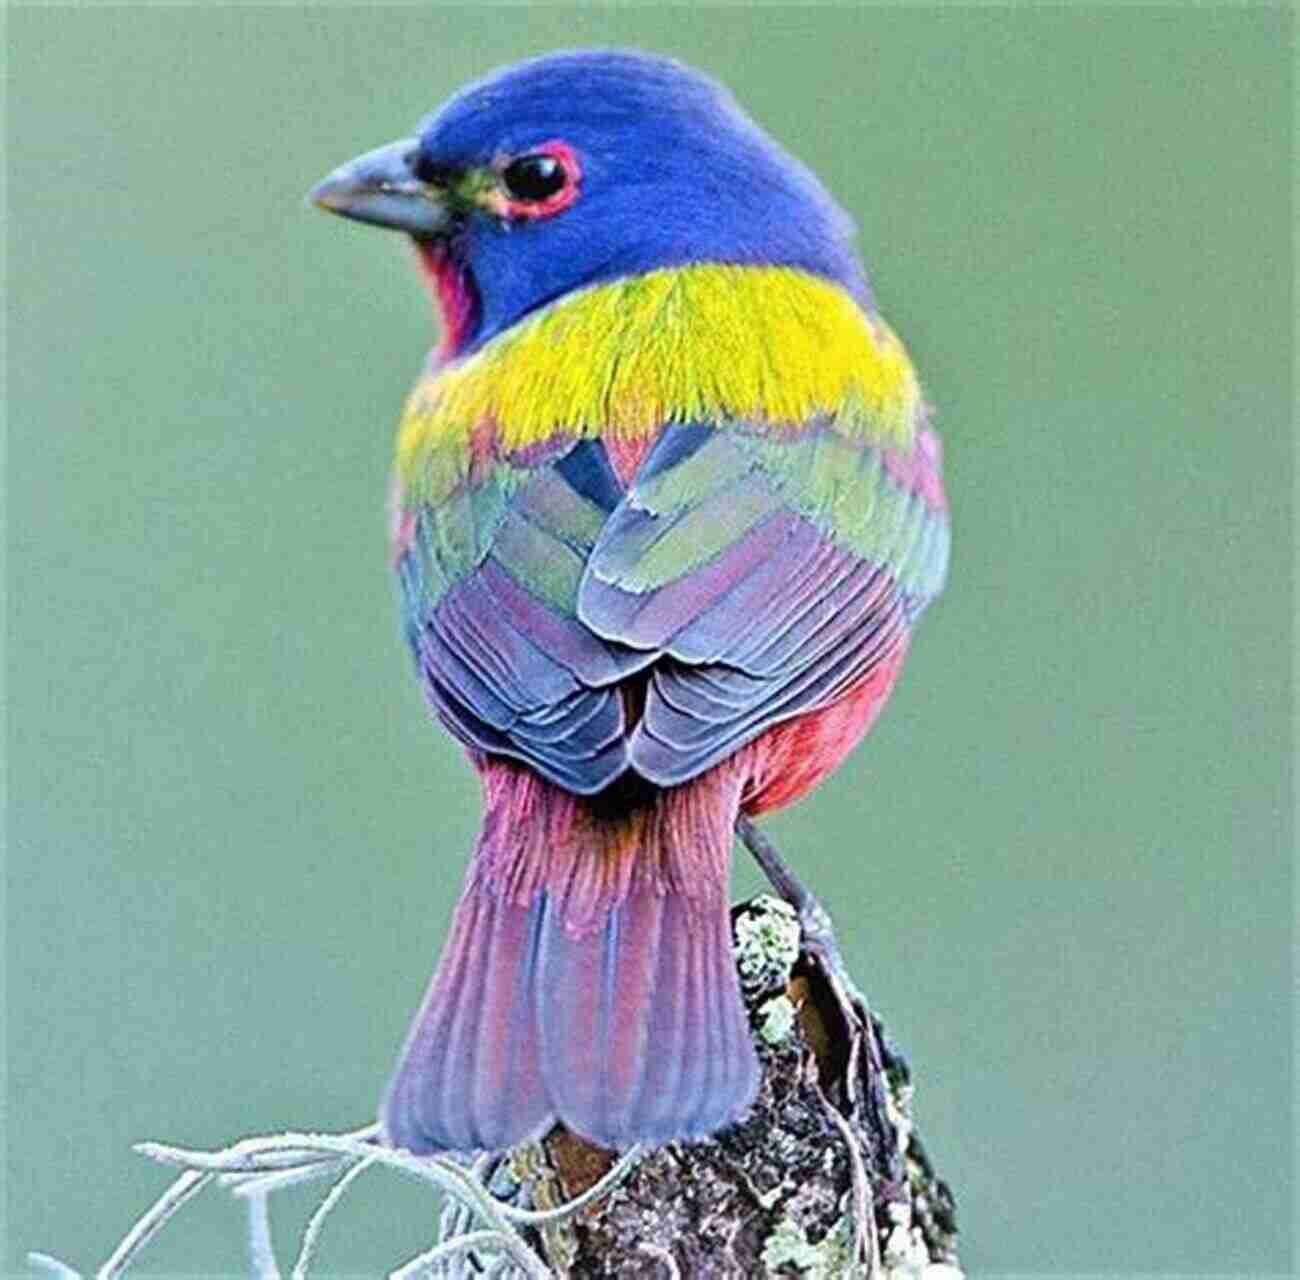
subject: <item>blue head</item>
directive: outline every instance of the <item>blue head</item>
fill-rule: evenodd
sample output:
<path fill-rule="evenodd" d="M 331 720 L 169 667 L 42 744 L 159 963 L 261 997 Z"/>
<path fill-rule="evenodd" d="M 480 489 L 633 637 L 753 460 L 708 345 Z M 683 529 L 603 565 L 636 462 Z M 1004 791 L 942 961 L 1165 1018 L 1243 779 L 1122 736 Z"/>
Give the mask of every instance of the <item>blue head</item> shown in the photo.
<path fill-rule="evenodd" d="M 870 307 L 869 292 L 853 246 L 853 225 L 810 171 L 777 146 L 716 82 L 672 60 L 629 51 L 578 51 L 549 55 L 503 69 L 465 89 L 424 122 L 417 136 L 369 153 L 332 174 L 313 194 L 325 208 L 414 234 L 439 287 L 455 350 L 472 350 L 540 305 L 583 286 L 661 268 L 706 262 L 794 266 L 833 279 Z"/>

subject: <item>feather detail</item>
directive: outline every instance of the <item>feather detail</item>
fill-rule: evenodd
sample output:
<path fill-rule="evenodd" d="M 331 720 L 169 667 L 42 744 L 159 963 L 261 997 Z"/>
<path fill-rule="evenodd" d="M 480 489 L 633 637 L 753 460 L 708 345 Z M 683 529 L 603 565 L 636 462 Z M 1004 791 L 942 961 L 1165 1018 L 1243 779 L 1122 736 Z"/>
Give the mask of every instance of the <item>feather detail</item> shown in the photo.
<path fill-rule="evenodd" d="M 414 388 L 398 430 L 397 470 L 409 495 L 438 503 L 464 478 L 474 434 L 489 422 L 501 457 L 534 448 L 557 435 L 651 440 L 669 422 L 724 422 L 735 419 L 774 424 L 800 424 L 833 414 L 838 430 L 855 439 L 910 449 L 921 399 L 917 377 L 900 341 L 878 317 L 867 317 L 851 294 L 828 280 L 794 268 L 707 264 L 655 271 L 571 293 L 529 316 L 469 357 L 438 366 Z"/>
<path fill-rule="evenodd" d="M 508 762 L 483 758 L 486 815 L 452 933 L 410 1034 L 382 1112 L 389 1140 L 414 1152 L 513 1146 L 556 1118 L 589 1140 L 608 1146 L 702 1136 L 740 1118 L 757 1088 L 758 1070 L 731 954 L 727 883 L 733 827 L 750 761 L 736 760 L 682 788 L 665 791 L 634 785 L 585 801 Z"/>
<path fill-rule="evenodd" d="M 393 526 L 407 635 L 429 706 L 465 745 L 529 762 L 555 782 L 577 792 L 598 792 L 627 768 L 626 725 L 619 694 L 612 688 L 647 662 L 647 655 L 596 638 L 576 617 L 579 581 L 610 509 L 623 493 L 598 441 L 575 443 L 557 459 L 549 458 L 526 467 L 504 462 L 479 462 L 474 483 L 458 489 L 439 507 L 415 507 L 412 514 L 397 514 Z M 412 512 L 398 499 L 398 512 Z"/>
<path fill-rule="evenodd" d="M 641 649 L 654 658 L 640 719 L 628 726 L 628 762 L 639 775 L 664 787 L 696 777 L 772 727 L 832 706 L 902 652 L 911 622 L 942 585 L 947 553 L 947 516 L 930 445 L 912 445 L 927 457 L 886 459 L 882 448 L 846 439 L 826 421 L 797 432 L 731 423 L 724 431 L 687 423 L 668 427 L 647 458 L 623 501 L 609 516 L 589 556 L 578 595 L 578 618 L 607 643 Z"/>

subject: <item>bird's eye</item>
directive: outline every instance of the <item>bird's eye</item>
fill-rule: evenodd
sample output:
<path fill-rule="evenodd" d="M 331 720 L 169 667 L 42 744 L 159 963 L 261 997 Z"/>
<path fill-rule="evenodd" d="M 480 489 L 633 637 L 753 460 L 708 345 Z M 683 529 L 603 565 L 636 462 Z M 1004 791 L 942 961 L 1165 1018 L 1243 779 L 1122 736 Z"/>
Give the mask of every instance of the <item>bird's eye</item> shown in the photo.
<path fill-rule="evenodd" d="M 512 161 L 501 174 L 506 190 L 512 199 L 529 202 L 538 202 L 546 200 L 562 190 L 568 180 L 568 173 L 559 159 L 549 154 L 539 153 L 524 156 Z"/>

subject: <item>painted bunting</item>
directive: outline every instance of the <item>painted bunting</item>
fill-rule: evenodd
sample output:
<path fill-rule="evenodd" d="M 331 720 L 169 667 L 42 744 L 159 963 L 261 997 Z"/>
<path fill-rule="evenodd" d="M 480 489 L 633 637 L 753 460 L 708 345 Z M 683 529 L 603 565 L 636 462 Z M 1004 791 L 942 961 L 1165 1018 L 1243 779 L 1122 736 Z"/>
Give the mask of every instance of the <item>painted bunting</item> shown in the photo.
<path fill-rule="evenodd" d="M 717 83 L 674 61 L 624 50 L 556 53 L 504 69 L 460 92 L 409 136 L 337 168 L 312 193 L 325 210 L 408 234 L 441 315 L 442 339 L 412 391 L 398 426 L 391 543 L 406 635 L 430 709 L 464 745 L 483 782 L 484 816 L 453 926 L 380 1112 L 386 1140 L 415 1152 L 508 1147 L 556 1121 L 606 1147 L 708 1135 L 741 1117 L 760 1076 L 732 959 L 727 898 L 735 824 L 798 799 L 834 770 L 868 730 L 897 679 L 914 622 L 945 580 L 949 535 L 938 444 L 912 363 L 878 311 L 853 244 L 854 228 L 814 175 L 772 141 Z"/>

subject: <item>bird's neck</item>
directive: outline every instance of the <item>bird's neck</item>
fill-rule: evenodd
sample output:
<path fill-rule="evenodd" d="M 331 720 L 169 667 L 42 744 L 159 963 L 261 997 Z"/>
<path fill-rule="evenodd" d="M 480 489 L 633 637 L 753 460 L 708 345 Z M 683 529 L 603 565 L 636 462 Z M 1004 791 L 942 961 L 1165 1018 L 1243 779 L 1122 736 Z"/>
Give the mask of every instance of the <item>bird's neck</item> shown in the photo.
<path fill-rule="evenodd" d="M 439 314 L 442 336 L 434 356 L 440 361 L 452 358 L 461 352 L 478 327 L 481 309 L 477 288 L 469 268 L 452 252 L 444 241 L 427 241 L 415 240 L 415 248 L 421 273 L 432 295 Z"/>

